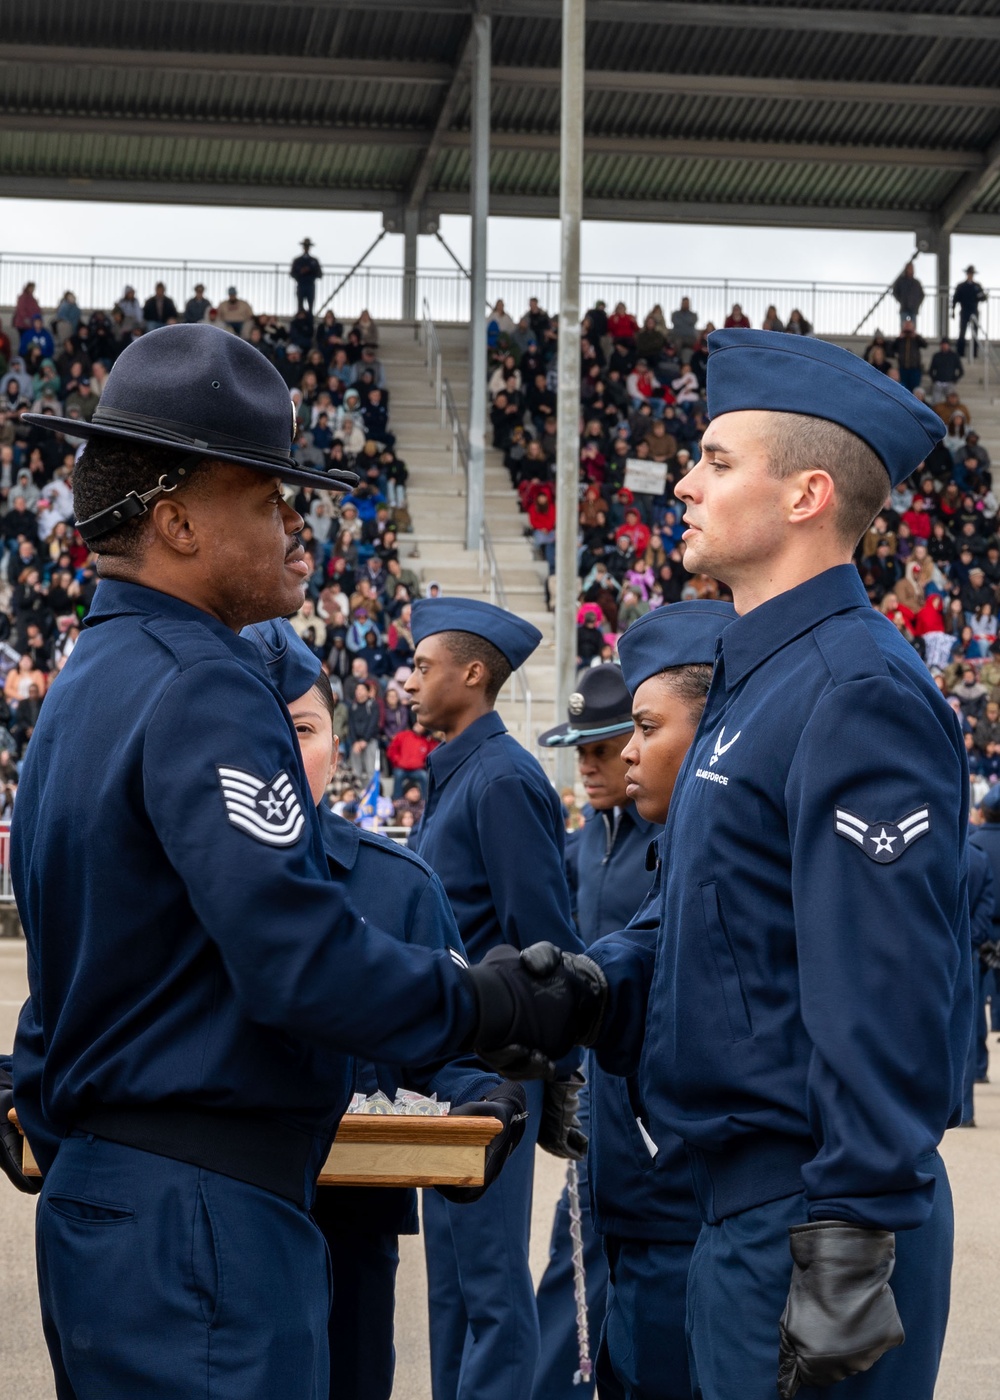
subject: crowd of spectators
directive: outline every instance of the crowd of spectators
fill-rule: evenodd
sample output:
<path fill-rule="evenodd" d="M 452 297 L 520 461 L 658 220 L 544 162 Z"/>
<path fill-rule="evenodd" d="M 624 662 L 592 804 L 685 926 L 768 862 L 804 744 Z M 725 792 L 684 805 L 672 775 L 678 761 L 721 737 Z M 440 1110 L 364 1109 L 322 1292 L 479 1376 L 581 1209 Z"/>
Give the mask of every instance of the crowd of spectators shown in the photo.
<path fill-rule="evenodd" d="M 408 825 L 418 815 L 426 788 L 426 757 L 434 742 L 412 721 L 405 686 L 414 649 L 409 623 L 411 601 L 421 592 L 418 577 L 400 558 L 399 533 L 412 531 L 407 502 L 407 466 L 398 454 L 389 416 L 390 387 L 379 353 L 379 329 L 367 312 L 347 326 L 330 310 L 313 315 L 310 276 L 322 275 L 305 239 L 303 255 L 291 265 L 300 307 L 290 321 L 255 313 L 232 286 L 227 299 L 214 308 L 199 283 L 181 308 L 161 281 L 143 302 L 129 285 L 113 308 L 85 313 L 69 290 L 53 310 L 43 311 L 29 282 L 17 302 L 9 332 L 0 324 L 0 817 L 9 816 L 20 764 L 46 691 L 72 650 L 96 589 L 96 562 L 74 528 L 72 473 L 83 439 L 42 431 L 23 422 L 25 411 L 91 420 L 113 363 L 131 341 L 166 324 L 210 322 L 249 341 L 276 366 L 289 388 L 298 426 L 292 455 L 315 468 L 351 467 L 361 483 L 343 497 L 303 487 L 293 499 L 305 523 L 301 537 L 313 564 L 307 600 L 292 624 L 328 667 L 336 697 L 341 759 L 333 790 L 339 801 L 358 809 L 378 767 L 382 790 L 381 821 Z"/>
<path fill-rule="evenodd" d="M 583 319 L 581 341 L 579 475 L 577 498 L 580 588 L 577 619 L 577 662 L 582 667 L 615 659 L 617 640 L 639 615 L 680 599 L 728 596 L 716 580 L 686 571 L 681 543 L 683 506 L 673 494 L 677 483 L 698 459 L 704 426 L 708 323 L 703 326 L 686 296 L 668 318 L 657 305 L 641 321 L 621 302 L 611 311 L 599 300 Z M 874 334 L 863 358 L 936 408 L 947 434 L 910 481 L 893 491 L 856 553 L 856 562 L 873 605 L 882 610 L 919 653 L 964 721 L 974 784 L 1000 780 L 1000 504 L 994 493 L 990 459 L 960 390 L 966 363 L 949 340 L 941 340 L 925 360 L 928 342 L 918 334 L 912 314 L 903 314 L 898 335 Z M 490 360 L 489 398 L 494 447 L 501 451 L 538 554 L 553 569 L 558 502 L 555 483 L 557 322 L 534 300 L 516 323 L 499 302 L 486 318 Z M 812 328 L 796 308 L 783 320 L 771 305 L 760 328 L 779 334 L 811 335 Z M 724 320 L 727 327 L 751 325 L 738 303 Z M 901 286 L 914 312 L 919 306 L 917 291 Z"/>

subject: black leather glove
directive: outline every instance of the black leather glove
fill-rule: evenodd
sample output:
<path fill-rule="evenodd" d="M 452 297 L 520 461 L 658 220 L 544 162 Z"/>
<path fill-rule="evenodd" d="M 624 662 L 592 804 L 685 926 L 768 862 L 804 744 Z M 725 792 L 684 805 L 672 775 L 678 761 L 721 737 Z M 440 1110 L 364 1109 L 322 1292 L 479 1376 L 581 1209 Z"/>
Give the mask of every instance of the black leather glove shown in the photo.
<path fill-rule="evenodd" d="M 577 1069 L 569 1079 L 546 1084 L 544 1094 L 538 1139 L 538 1146 L 555 1157 L 581 1162 L 586 1157 L 589 1143 L 587 1135 L 582 1130 L 578 1114 L 580 1090 L 586 1081 L 585 1076 Z"/>
<path fill-rule="evenodd" d="M 440 1186 L 436 1188 L 446 1199 L 458 1203 L 470 1203 L 480 1199 L 499 1174 L 511 1154 L 521 1141 L 528 1116 L 526 1095 L 520 1084 L 505 1081 L 492 1090 L 484 1099 L 457 1105 L 451 1108 L 449 1116 L 473 1116 L 494 1117 L 504 1124 L 503 1132 L 497 1135 L 486 1147 L 484 1182 L 482 1187 L 454 1187 Z"/>
<path fill-rule="evenodd" d="M 39 1177 L 26 1177 L 22 1170 L 23 1141 L 19 1129 L 9 1121 L 8 1114 L 13 1106 L 12 1080 L 8 1069 L 0 1068 L 0 1167 L 11 1182 L 20 1191 L 27 1194 L 37 1194 L 41 1189 L 43 1180 Z"/>
<path fill-rule="evenodd" d="M 787 1304 L 780 1323 L 778 1392 L 782 1400 L 791 1400 L 802 1386 L 828 1386 L 869 1369 L 885 1352 L 904 1343 L 904 1333 L 889 1283 L 895 1260 L 895 1238 L 892 1232 L 855 1226 L 843 1221 L 825 1220 L 789 1229 L 793 1268 Z"/>
<path fill-rule="evenodd" d="M 512 1079 L 555 1079 L 555 1063 L 577 1045 L 591 1046 L 597 1038 L 607 999 L 607 982 L 599 965 L 584 955 L 563 952 L 552 944 L 544 941 L 519 952 L 508 944 L 491 950 L 482 961 L 469 969 L 478 1003 L 479 1023 L 474 1042 L 476 1053 L 497 1071 Z"/>
<path fill-rule="evenodd" d="M 994 941 L 984 941 L 979 947 L 979 956 L 982 966 L 987 970 L 995 970 L 1000 969 L 1000 942 Z"/>

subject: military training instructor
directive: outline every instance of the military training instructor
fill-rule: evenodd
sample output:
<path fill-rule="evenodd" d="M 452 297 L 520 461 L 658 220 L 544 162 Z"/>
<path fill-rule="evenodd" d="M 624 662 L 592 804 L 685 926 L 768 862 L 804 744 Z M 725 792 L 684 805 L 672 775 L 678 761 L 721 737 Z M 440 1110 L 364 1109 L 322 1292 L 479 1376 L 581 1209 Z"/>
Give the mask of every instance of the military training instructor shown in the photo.
<path fill-rule="evenodd" d="M 292 464 L 293 411 L 283 379 L 254 347 L 209 325 L 182 325 L 145 334 L 116 360 L 92 423 L 32 415 L 32 423 L 88 439 L 73 479 L 79 531 L 99 556 L 100 584 L 83 635 L 45 704 L 24 766 L 12 836 L 12 877 L 26 937 L 30 996 L 21 1014 L 14 1053 L 14 1103 L 45 1177 L 37 1214 L 37 1263 L 43 1322 L 60 1400 L 180 1400 L 198 1393 L 225 1400 L 326 1400 L 328 1396 L 328 1264 L 323 1238 L 309 1215 L 317 1174 L 350 1095 L 352 1057 L 422 1065 L 472 1046 L 487 997 L 456 951 L 407 945 L 364 922 L 331 872 L 288 710 L 241 627 L 298 610 L 309 572 L 297 533 L 303 521 L 282 497 L 282 481 L 335 490 L 348 482 Z M 548 1041 L 540 1020 L 531 1022 L 533 1043 Z"/>

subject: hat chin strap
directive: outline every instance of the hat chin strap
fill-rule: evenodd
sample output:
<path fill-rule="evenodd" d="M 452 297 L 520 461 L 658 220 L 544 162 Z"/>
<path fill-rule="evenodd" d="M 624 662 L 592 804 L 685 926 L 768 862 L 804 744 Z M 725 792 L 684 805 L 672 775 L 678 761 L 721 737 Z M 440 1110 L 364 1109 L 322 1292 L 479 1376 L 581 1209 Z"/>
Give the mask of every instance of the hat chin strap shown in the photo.
<path fill-rule="evenodd" d="M 195 465 L 203 459 L 200 453 L 185 454 L 171 470 L 161 475 L 155 487 L 143 493 L 131 492 L 122 500 L 82 521 L 78 521 L 75 528 L 87 544 L 108 534 L 130 520 L 149 512 L 148 502 L 158 496 L 171 493 L 179 487 Z"/>

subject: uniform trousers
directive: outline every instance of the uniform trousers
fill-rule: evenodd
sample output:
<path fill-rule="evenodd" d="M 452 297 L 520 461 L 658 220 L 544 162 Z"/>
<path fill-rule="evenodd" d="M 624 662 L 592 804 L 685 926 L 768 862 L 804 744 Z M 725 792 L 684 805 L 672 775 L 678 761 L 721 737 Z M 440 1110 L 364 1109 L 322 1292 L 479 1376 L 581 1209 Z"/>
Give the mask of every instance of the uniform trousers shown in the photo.
<path fill-rule="evenodd" d="M 534 1400 L 589 1400 L 594 1386 L 574 1385 L 574 1377 L 579 1367 L 579 1352 L 574 1285 L 568 1187 L 564 1187 L 556 1207 L 549 1249 L 549 1261 L 539 1285 L 536 1299 L 540 1334 L 540 1357 L 534 1385 Z M 588 1164 L 586 1158 L 578 1167 L 590 1355 L 594 1357 L 603 1326 L 608 1294 L 608 1267 L 601 1239 L 594 1230 L 591 1218 Z M 581 1086 L 578 1115 L 582 1131 L 590 1135 L 590 1085 Z"/>
<path fill-rule="evenodd" d="M 539 1351 L 538 1321 L 528 1256 L 535 1141 L 537 1137 L 543 1085 L 526 1083 L 529 1113 L 524 1137 L 499 1176 L 477 1203 L 455 1205 L 432 1190 L 423 1192 L 423 1232 L 427 1265 L 432 1389 L 433 1400 L 530 1400 Z"/>
<path fill-rule="evenodd" d="M 331 1259 L 333 1304 L 329 1324 L 330 1378 L 330 1400 L 389 1400 L 392 1392 L 395 1366 L 394 1329 L 395 1278 L 399 1261 L 398 1235 L 392 1234 L 337 1233 L 325 1231 Z"/>
<path fill-rule="evenodd" d="M 195 1395 L 221 1400 L 329 1400 L 327 1324 L 330 1307 L 328 1252 L 320 1232 L 306 1211 L 271 1193 L 199 1168 L 77 1133 L 64 1140 L 40 1194 L 36 1225 L 37 1266 L 43 1325 L 61 1400 L 188 1400 Z"/>
<path fill-rule="evenodd" d="M 737 1214 L 714 1225 L 704 1225 L 694 1250 L 688 1282 L 688 1332 L 695 1400 L 774 1400 L 778 1365 L 779 1321 L 785 1306 L 792 1267 L 787 1228 L 807 1222 L 807 1201 L 798 1194 Z M 797 1400 L 894 1400 L 932 1400 L 948 1317 L 953 1243 L 953 1214 L 950 1188 L 942 1159 L 936 1152 L 926 1160 L 937 1181 L 931 1218 L 921 1228 L 896 1232 L 896 1259 L 891 1285 L 906 1336 L 904 1344 L 881 1357 L 870 1370 L 828 1388 L 802 1387 Z"/>
<path fill-rule="evenodd" d="M 604 1241 L 610 1272 L 607 1311 L 596 1362 L 598 1400 L 691 1400 L 692 1391 L 686 1340 L 686 1291 L 693 1244 L 653 1241 L 607 1236 Z"/>

